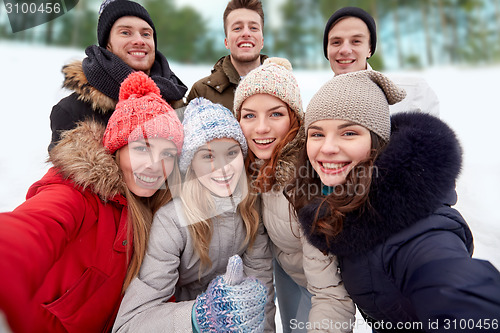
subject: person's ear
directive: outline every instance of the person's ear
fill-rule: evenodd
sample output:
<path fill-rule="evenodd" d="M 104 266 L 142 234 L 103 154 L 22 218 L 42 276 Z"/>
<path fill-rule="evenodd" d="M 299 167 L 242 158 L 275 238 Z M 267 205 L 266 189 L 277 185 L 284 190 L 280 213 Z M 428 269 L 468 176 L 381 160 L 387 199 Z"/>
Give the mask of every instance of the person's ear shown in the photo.
<path fill-rule="evenodd" d="M 224 44 L 226 49 L 229 49 L 227 38 L 227 36 L 224 40 Z"/>

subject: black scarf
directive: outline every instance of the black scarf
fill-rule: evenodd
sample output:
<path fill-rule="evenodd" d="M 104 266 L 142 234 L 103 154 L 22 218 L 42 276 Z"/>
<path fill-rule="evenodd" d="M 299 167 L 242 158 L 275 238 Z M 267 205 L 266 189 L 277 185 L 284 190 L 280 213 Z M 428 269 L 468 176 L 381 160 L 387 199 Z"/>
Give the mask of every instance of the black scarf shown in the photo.
<path fill-rule="evenodd" d="M 89 84 L 114 100 L 118 100 L 120 86 L 124 79 L 134 70 L 113 53 L 97 45 L 90 45 L 85 51 L 87 56 L 82 63 L 83 70 Z M 187 91 L 187 88 L 181 80 L 171 71 L 167 60 L 164 55 L 157 51 L 155 52 L 155 61 L 150 72 L 150 76 L 159 88 L 161 92 L 162 97 L 168 102 L 182 99 Z"/>

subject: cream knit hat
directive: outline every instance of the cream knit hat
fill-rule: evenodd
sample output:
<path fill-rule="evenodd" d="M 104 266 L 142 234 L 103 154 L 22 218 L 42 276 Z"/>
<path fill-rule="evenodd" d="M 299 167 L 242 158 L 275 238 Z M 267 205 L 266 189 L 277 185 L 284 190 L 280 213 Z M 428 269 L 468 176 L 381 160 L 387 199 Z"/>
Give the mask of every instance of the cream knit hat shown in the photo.
<path fill-rule="evenodd" d="M 237 119 L 239 115 L 242 104 L 247 98 L 255 94 L 268 94 L 277 97 L 287 104 L 298 117 L 302 120 L 302 101 L 298 84 L 296 79 L 292 73 L 292 67 L 290 63 L 287 59 L 274 57 L 275 58 L 267 58 L 262 65 L 249 72 L 240 82 L 235 92 L 234 103 L 234 112 Z"/>
<path fill-rule="evenodd" d="M 363 126 L 377 134 L 385 141 L 389 141 L 391 129 L 389 106 L 405 99 L 406 93 L 404 89 L 400 88 L 380 72 L 369 70 L 364 70 L 335 76 L 320 88 L 320 89 L 312 98 L 307 108 L 305 115 L 305 130 L 307 136 L 307 131 L 310 125 L 316 121 L 328 119 L 335 119 L 348 120 Z"/>

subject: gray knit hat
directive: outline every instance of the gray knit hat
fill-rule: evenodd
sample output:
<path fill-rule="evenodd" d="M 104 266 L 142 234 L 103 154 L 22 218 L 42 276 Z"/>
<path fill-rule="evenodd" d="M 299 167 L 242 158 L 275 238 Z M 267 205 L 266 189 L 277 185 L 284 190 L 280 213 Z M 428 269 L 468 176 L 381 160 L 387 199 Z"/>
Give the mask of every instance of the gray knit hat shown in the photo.
<path fill-rule="evenodd" d="M 230 110 L 220 104 L 216 104 L 202 97 L 191 100 L 185 110 L 183 122 L 184 132 L 184 140 L 179 165 L 181 172 L 186 172 L 197 150 L 202 146 L 215 139 L 226 138 L 230 138 L 236 140 L 240 145 L 244 157 L 246 156 L 248 148 L 245 137 L 238 122 Z"/>
<path fill-rule="evenodd" d="M 307 108 L 305 115 L 305 130 L 306 136 L 308 128 L 311 124 L 319 120 L 332 119 L 348 120 L 363 126 L 372 131 L 378 135 L 388 143 L 391 131 L 389 105 L 402 101 L 406 95 L 405 89 L 400 88 L 384 75 L 379 72 L 371 70 L 364 70 L 340 75 L 334 77 L 321 87 L 319 91 L 313 96 Z"/>
<path fill-rule="evenodd" d="M 287 59 L 274 57 L 275 58 L 267 58 L 262 65 L 249 72 L 240 82 L 235 92 L 234 103 L 233 109 L 237 119 L 241 108 L 244 101 L 251 96 L 257 94 L 268 94 L 277 97 L 287 104 L 298 117 L 300 119 L 302 119 L 302 101 L 298 84 L 296 79 L 292 73 L 292 67 L 290 63 Z"/>

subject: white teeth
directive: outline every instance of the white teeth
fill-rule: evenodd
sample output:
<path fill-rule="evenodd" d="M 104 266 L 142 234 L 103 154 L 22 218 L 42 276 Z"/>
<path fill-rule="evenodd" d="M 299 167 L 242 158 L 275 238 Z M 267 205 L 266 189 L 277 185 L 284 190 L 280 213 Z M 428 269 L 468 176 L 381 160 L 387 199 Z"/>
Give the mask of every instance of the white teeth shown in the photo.
<path fill-rule="evenodd" d="M 241 46 L 239 47 L 252 47 L 254 46 L 250 43 L 243 43 L 239 45 Z"/>
<path fill-rule="evenodd" d="M 336 164 L 338 163 L 322 163 L 322 166 L 326 169 L 338 169 L 343 167 L 349 163 Z"/>
<path fill-rule="evenodd" d="M 147 183 L 153 183 L 157 182 L 160 177 L 149 177 L 144 175 L 136 174 L 136 177 L 140 180 Z"/>
<path fill-rule="evenodd" d="M 254 141 L 258 144 L 267 144 L 271 143 L 276 139 L 254 139 Z"/>
<path fill-rule="evenodd" d="M 342 64 L 348 64 L 354 62 L 354 60 L 339 60 L 338 62 Z"/>
<path fill-rule="evenodd" d="M 230 180 L 232 178 L 232 174 L 231 176 L 221 177 L 212 177 L 213 180 L 220 182 L 224 182 Z"/>
<path fill-rule="evenodd" d="M 143 52 L 132 52 L 129 54 L 136 56 L 142 56 L 146 54 Z"/>

